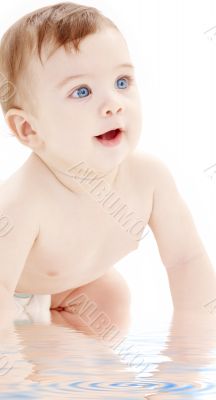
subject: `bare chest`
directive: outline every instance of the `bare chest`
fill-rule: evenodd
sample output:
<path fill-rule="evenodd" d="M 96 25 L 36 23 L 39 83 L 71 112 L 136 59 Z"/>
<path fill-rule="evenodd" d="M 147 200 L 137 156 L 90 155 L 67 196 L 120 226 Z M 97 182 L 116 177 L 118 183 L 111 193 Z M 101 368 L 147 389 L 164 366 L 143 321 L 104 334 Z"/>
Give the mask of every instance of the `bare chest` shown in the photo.
<path fill-rule="evenodd" d="M 111 267 L 129 253 L 137 249 L 142 239 L 144 230 L 148 222 L 152 203 L 152 194 L 150 188 L 146 187 L 144 199 L 143 192 L 133 191 L 128 185 L 122 190 L 111 192 L 102 198 L 89 193 L 87 196 L 75 197 L 68 202 L 68 199 L 47 199 L 40 225 L 40 233 L 28 257 L 16 289 L 18 291 L 37 293 L 57 293 L 72 288 L 76 288 L 101 276 Z"/>

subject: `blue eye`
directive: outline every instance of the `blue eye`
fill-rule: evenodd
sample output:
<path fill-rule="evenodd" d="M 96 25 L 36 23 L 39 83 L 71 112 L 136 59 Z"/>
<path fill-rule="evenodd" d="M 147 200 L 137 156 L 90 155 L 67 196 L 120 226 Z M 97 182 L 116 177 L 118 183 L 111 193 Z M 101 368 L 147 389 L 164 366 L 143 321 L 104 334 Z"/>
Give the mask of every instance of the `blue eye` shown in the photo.
<path fill-rule="evenodd" d="M 73 92 L 76 93 L 74 92 L 79 92 L 77 93 L 81 95 L 81 98 L 86 96 L 83 96 L 83 93 L 85 95 L 86 88 L 88 90 L 86 87 L 81 87 L 77 89 Z"/>
<path fill-rule="evenodd" d="M 77 92 L 78 95 L 74 97 L 77 98 L 83 98 L 88 97 L 84 95 L 86 94 L 87 96 L 88 94 L 89 89 L 85 86 L 80 86 L 72 92 L 69 96 L 70 97 L 72 97 L 72 93 L 73 94 Z M 125 76 L 120 78 L 116 81 L 123 81 L 128 80 L 128 85 L 125 87 L 123 82 L 123 86 L 122 84 L 117 88 L 123 89 L 127 89 L 128 86 L 132 85 L 132 83 L 134 80 L 135 79 L 131 76 L 127 75 Z"/>
<path fill-rule="evenodd" d="M 118 81 L 124 81 L 125 79 L 125 77 L 118 79 Z M 123 88 L 125 87 L 122 87 L 122 84 L 120 88 Z"/>

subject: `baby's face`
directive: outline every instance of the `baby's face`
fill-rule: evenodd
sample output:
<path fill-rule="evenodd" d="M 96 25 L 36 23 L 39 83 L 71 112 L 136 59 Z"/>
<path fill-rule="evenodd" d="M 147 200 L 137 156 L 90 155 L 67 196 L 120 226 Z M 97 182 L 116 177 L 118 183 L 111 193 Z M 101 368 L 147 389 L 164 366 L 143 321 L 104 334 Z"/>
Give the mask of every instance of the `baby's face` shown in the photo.
<path fill-rule="evenodd" d="M 37 107 L 36 132 L 43 139 L 44 145 L 35 151 L 44 158 L 53 162 L 56 166 L 67 169 L 79 162 L 83 161 L 90 167 L 102 172 L 112 169 L 124 159 L 137 145 L 142 128 L 141 104 L 136 82 L 130 82 L 128 75 L 135 78 L 133 69 L 129 66 L 121 66 L 121 64 L 132 64 L 127 46 L 120 33 L 111 28 L 107 28 L 102 31 L 85 38 L 80 44 L 81 53 L 67 53 L 62 46 L 42 65 L 36 61 L 32 64 L 34 75 L 37 79 L 34 83 Z M 113 147 L 106 147 L 96 140 L 95 136 L 119 127 L 123 127 L 125 132 L 120 143 Z M 68 78 L 75 75 L 83 75 L 82 77 Z"/>

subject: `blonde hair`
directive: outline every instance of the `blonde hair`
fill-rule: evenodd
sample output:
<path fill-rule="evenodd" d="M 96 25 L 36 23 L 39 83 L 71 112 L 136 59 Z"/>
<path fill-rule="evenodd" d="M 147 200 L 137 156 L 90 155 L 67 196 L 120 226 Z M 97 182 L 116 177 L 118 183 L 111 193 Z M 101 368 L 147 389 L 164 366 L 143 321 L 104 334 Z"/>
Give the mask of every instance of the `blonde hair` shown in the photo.
<path fill-rule="evenodd" d="M 96 32 L 105 26 L 113 27 L 119 31 L 116 25 L 108 18 L 95 8 L 70 2 L 64 2 L 41 8 L 25 15 L 11 26 L 4 34 L 0 42 L 0 102 L 4 115 L 10 108 L 22 108 L 22 104 L 28 103 L 31 110 L 33 97 L 31 92 L 29 79 L 27 79 L 28 64 L 32 57 L 39 57 L 41 63 L 43 64 L 41 57 L 42 46 L 48 44 L 51 51 L 48 58 L 60 47 L 63 46 L 67 52 L 72 47 L 78 54 L 80 42 L 88 35 Z"/>

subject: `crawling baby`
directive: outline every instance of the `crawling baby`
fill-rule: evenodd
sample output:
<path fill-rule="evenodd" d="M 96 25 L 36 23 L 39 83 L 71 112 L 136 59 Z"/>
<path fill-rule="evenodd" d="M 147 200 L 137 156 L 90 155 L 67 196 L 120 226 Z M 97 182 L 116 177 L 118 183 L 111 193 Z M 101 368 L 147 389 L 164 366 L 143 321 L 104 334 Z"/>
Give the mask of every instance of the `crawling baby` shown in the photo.
<path fill-rule="evenodd" d="M 33 151 L 25 163 L 0 186 L 0 207 L 1 219 L 0 242 L 0 298 L 2 321 L 6 321 L 8 315 L 17 318 L 25 310 L 36 311 L 37 318 L 52 309 L 61 310 L 72 304 L 75 295 L 89 291 L 100 304 L 109 297 L 110 287 L 118 287 L 118 292 L 123 292 L 123 285 L 115 268 L 115 263 L 132 251 L 136 250 L 144 238 L 147 225 L 151 229 L 157 242 L 160 255 L 167 272 L 174 307 L 199 311 L 216 293 L 215 273 L 194 225 L 192 217 L 175 184 L 173 177 L 164 163 L 155 157 L 136 150 L 142 127 L 142 115 L 141 104 L 135 76 L 135 71 L 125 39 L 115 24 L 95 8 L 68 2 L 44 7 L 24 16 L 9 28 L 2 38 L 0 45 L 0 100 L 5 119 L 11 131 L 20 142 Z"/>

